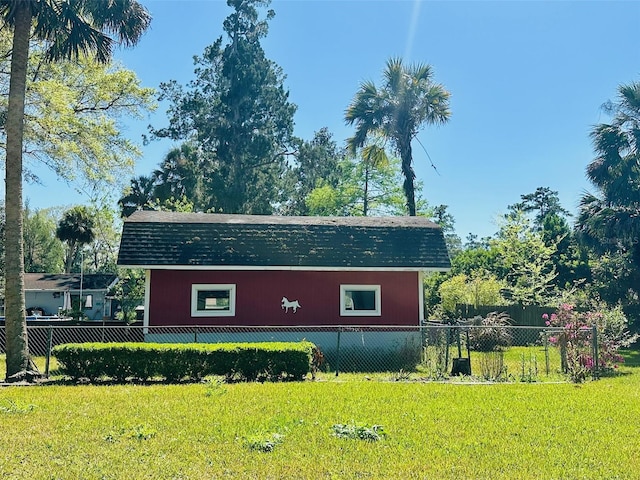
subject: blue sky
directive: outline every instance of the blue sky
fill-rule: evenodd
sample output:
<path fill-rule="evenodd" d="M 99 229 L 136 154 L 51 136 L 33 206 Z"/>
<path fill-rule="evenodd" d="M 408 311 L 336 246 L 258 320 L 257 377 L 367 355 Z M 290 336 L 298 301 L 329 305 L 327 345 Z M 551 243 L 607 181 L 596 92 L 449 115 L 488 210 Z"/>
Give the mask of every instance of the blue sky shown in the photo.
<path fill-rule="evenodd" d="M 640 1 L 478 1 L 274 0 L 269 7 L 277 12 L 263 45 L 268 57 L 283 68 L 291 101 L 297 104 L 295 135 L 308 140 L 321 128 L 327 126 L 341 145 L 353 131 L 343 123 L 344 111 L 363 80 L 379 81 L 387 58 L 400 55 L 407 62 L 431 63 L 437 80 L 451 92 L 451 119 L 445 126 L 425 128 L 418 136 L 438 170 L 433 169 L 419 144 L 414 143 L 414 159 L 417 176 L 424 184 L 423 195 L 431 205 L 447 204 L 456 221 L 456 231 L 463 239 L 470 231 L 482 237 L 495 233 L 497 216 L 506 211 L 506 207 L 541 186 L 558 191 L 563 207 L 575 212 L 581 193 L 590 188 L 583 172 L 593 156 L 589 133 L 593 125 L 607 120 L 600 105 L 614 97 L 619 84 L 640 80 Z M 154 87 L 173 78 L 184 85 L 193 78 L 193 58 L 222 34 L 222 21 L 232 10 L 221 0 L 141 0 L 153 14 L 152 27 L 136 48 L 117 52 L 116 57 L 139 76 L 145 86 Z M 25 186 L 25 196 L 34 208 L 86 202 L 86 198 L 46 175 L 45 187 Z M 135 175 L 150 174 L 173 144 L 169 142 L 155 142 L 143 148 L 144 154 L 136 166 Z M 149 123 L 157 127 L 166 125 L 166 104 L 148 119 L 126 122 L 126 134 L 138 142 Z M 51 188 L 58 192 L 52 199 Z"/>

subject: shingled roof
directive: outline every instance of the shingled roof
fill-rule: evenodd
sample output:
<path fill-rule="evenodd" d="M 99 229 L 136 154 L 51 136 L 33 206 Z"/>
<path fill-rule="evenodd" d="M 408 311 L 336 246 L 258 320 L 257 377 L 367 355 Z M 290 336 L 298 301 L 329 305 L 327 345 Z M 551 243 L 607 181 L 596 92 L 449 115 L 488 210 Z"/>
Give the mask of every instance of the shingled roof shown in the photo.
<path fill-rule="evenodd" d="M 128 267 L 165 268 L 184 266 L 220 268 L 232 267 L 251 268 L 347 268 L 422 269 L 445 270 L 450 268 L 450 261 L 441 229 L 434 223 L 420 217 L 300 217 L 214 214 L 138 211 L 129 217 L 124 224 L 117 264 Z"/>
<path fill-rule="evenodd" d="M 41 290 L 54 291 L 77 290 L 83 289 L 86 290 L 108 290 L 117 278 L 115 274 L 83 274 L 81 279 L 81 273 L 71 274 L 26 273 L 24 274 L 25 284 L 25 290 Z"/>

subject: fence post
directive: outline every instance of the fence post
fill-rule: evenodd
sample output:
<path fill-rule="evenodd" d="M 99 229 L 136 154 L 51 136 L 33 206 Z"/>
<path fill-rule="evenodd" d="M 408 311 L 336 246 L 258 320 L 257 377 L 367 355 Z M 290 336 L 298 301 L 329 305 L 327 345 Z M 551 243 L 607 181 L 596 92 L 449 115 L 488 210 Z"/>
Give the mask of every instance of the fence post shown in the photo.
<path fill-rule="evenodd" d="M 338 327 L 337 332 L 337 340 L 336 361 L 336 369 L 335 376 L 337 377 L 339 374 L 340 353 L 340 340 L 342 327 Z"/>
<path fill-rule="evenodd" d="M 599 362 L 598 339 L 598 335 L 597 326 L 593 324 L 592 329 L 592 345 L 594 366 L 593 369 L 593 380 L 597 379 L 599 375 Z"/>
<path fill-rule="evenodd" d="M 448 324 L 446 327 L 446 336 L 445 334 L 446 339 L 445 358 L 445 371 L 448 371 L 449 355 L 449 346 L 451 339 L 451 328 Z"/>
<path fill-rule="evenodd" d="M 544 333 L 544 339 L 545 355 L 545 359 L 546 375 L 549 376 L 550 372 L 550 366 L 549 349 L 548 334 L 545 330 Z"/>
<path fill-rule="evenodd" d="M 52 347 L 52 333 L 53 329 L 52 325 L 49 325 L 47 336 L 47 347 L 46 351 L 45 372 L 45 377 L 49 379 L 50 365 L 50 359 Z"/>
<path fill-rule="evenodd" d="M 426 334 L 426 327 L 424 323 L 424 320 L 421 320 L 420 323 L 420 327 L 419 327 L 421 343 L 420 344 L 420 363 L 426 363 L 426 354 L 425 356 L 426 348 L 427 337 Z"/>

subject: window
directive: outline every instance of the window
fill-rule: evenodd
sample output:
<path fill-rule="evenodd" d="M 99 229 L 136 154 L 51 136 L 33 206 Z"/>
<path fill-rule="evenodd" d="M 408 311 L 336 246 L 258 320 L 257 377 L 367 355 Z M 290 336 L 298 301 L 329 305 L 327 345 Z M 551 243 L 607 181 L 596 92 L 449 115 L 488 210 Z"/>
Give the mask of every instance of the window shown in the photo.
<path fill-rule="evenodd" d="M 235 316 L 235 296 L 236 284 L 192 284 L 191 311 L 191 317 Z"/>
<path fill-rule="evenodd" d="M 381 316 L 381 290 L 379 285 L 340 285 L 340 316 Z"/>

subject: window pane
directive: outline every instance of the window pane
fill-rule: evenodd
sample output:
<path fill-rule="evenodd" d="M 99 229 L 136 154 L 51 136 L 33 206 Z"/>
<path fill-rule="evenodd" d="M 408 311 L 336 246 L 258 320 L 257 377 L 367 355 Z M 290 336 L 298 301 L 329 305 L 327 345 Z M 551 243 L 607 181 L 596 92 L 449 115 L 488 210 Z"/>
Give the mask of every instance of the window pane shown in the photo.
<path fill-rule="evenodd" d="M 346 308 L 349 310 L 367 310 L 371 311 L 376 310 L 376 292 L 372 290 L 371 291 L 365 290 L 345 290 L 345 298 L 347 298 L 347 303 Z"/>
<path fill-rule="evenodd" d="M 197 302 L 197 310 L 229 310 L 230 306 L 230 294 L 229 290 L 202 290 L 198 291 Z"/>
<path fill-rule="evenodd" d="M 191 292 L 191 317 L 217 317 L 226 316 L 228 317 L 235 316 L 236 288 L 236 284 L 192 284 Z"/>
<path fill-rule="evenodd" d="M 381 316 L 381 289 L 380 285 L 340 285 L 340 316 Z"/>

